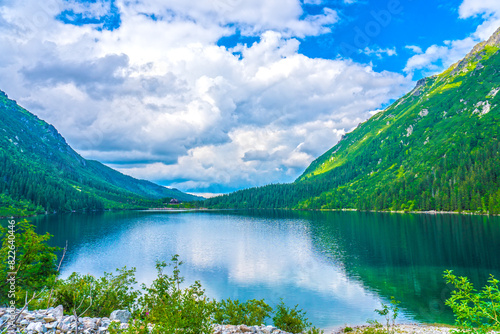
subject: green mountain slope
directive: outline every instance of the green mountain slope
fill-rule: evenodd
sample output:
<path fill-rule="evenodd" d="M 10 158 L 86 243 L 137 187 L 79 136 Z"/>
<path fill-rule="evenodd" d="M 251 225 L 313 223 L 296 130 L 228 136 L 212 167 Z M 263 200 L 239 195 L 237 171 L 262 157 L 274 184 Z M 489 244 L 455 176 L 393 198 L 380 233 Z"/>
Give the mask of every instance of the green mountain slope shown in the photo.
<path fill-rule="evenodd" d="M 276 185 L 244 191 L 210 200 L 205 204 L 217 207 L 280 207 L 304 209 L 426 210 L 457 211 L 465 210 L 498 213 L 500 209 L 500 145 L 499 141 L 500 119 L 500 28 L 488 41 L 480 43 L 462 60 L 441 74 L 420 80 L 414 89 L 385 110 L 377 114 L 348 134 L 335 146 L 312 163 L 294 184 Z"/>
<path fill-rule="evenodd" d="M 138 180 L 120 173 L 98 162 L 84 159 L 70 147 L 56 129 L 10 100 L 4 92 L 0 91 L 0 215 L 27 214 L 44 211 L 99 210 L 107 208 L 134 208 L 155 205 L 158 199 L 167 198 L 176 198 L 186 202 L 202 199 L 173 189 L 169 189 L 144 180 Z"/>

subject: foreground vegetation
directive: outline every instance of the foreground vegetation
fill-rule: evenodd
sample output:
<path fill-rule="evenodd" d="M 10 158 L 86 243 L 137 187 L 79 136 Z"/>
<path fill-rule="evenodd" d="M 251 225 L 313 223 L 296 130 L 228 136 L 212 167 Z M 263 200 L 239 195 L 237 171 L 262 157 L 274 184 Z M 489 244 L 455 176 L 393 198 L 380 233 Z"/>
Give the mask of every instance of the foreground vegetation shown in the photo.
<path fill-rule="evenodd" d="M 157 276 L 151 285 L 138 288 L 135 278 L 135 269 L 122 268 L 98 278 L 88 274 L 73 273 L 66 280 L 58 277 L 58 262 L 55 253 L 57 249 L 48 245 L 49 234 L 40 235 L 35 232 L 34 226 L 24 221 L 17 223 L 15 238 L 9 237 L 9 228 L 0 228 L 2 266 L 0 270 L 0 305 L 6 306 L 13 300 L 8 279 L 14 271 L 16 281 L 15 294 L 16 307 L 21 308 L 28 305 L 31 309 L 44 309 L 52 306 L 63 305 L 65 312 L 76 316 L 108 317 L 112 311 L 119 309 L 129 310 L 133 315 L 126 333 L 147 333 L 149 323 L 154 325 L 153 333 L 210 333 L 212 324 L 245 324 L 249 326 L 260 325 L 271 320 L 275 326 L 287 332 L 318 334 L 322 332 L 309 322 L 304 311 L 300 310 L 298 306 L 288 307 L 282 300 L 274 309 L 263 300 L 249 300 L 244 302 L 228 299 L 218 301 L 207 298 L 200 282 L 195 282 L 186 287 L 180 268 L 182 264 L 177 255 L 172 257 L 171 262 L 157 262 Z M 455 288 L 445 304 L 451 307 L 456 317 L 456 333 L 486 333 L 492 330 L 500 330 L 500 298 L 499 281 L 491 277 L 487 285 L 478 293 L 466 277 L 457 277 L 449 270 L 444 276 L 446 281 Z M 361 329 L 362 333 L 393 333 L 399 311 L 399 302 L 393 298 L 389 304 L 384 304 L 376 312 L 387 320 L 385 326 L 373 320 L 372 327 Z M 16 260 L 9 262 L 9 252 L 14 245 L 16 249 Z M 111 327 L 111 331 L 118 333 L 120 329 Z"/>

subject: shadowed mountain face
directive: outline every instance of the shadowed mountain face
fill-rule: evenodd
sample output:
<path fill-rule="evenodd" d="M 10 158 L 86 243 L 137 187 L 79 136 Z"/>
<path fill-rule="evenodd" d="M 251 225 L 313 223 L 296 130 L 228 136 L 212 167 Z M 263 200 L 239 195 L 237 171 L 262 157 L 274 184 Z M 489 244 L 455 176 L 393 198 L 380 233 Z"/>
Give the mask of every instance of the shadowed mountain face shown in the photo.
<path fill-rule="evenodd" d="M 414 89 L 386 109 L 360 125 L 330 150 L 313 162 L 295 183 L 251 189 L 209 200 L 206 204 L 216 207 L 325 209 L 426 210 L 457 211 L 464 210 L 500 213 L 500 143 L 498 139 L 500 115 L 500 28 L 489 40 L 479 44 L 463 59 L 441 74 L 420 80 Z"/>
<path fill-rule="evenodd" d="M 4 92 L 0 91 L 0 207 L 2 211 L 0 215 L 27 214 L 43 211 L 99 210 L 109 208 L 134 208 L 154 205 L 157 199 L 174 198 L 184 201 L 196 200 L 201 198 L 183 193 L 175 189 L 169 189 L 144 180 L 138 180 L 120 173 L 98 162 L 84 159 L 70 147 L 56 129 L 10 100 Z"/>

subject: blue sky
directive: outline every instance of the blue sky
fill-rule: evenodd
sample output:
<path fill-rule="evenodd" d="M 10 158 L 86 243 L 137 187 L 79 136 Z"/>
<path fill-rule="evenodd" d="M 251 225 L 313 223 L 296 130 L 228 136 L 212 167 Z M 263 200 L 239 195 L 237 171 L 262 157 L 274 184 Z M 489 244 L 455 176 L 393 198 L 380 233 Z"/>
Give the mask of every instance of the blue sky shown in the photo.
<path fill-rule="evenodd" d="M 127 174 L 194 193 L 224 193 L 247 187 L 294 180 L 316 158 L 335 144 L 342 135 L 411 89 L 418 79 L 441 71 L 460 59 L 478 42 L 487 38 L 500 24 L 500 3 L 496 0 L 459 0 L 455 1 L 401 0 L 370 1 L 366 0 L 114 0 L 0 0 L 0 88 L 22 105 L 55 126 L 73 147 L 86 158 L 98 160 Z"/>

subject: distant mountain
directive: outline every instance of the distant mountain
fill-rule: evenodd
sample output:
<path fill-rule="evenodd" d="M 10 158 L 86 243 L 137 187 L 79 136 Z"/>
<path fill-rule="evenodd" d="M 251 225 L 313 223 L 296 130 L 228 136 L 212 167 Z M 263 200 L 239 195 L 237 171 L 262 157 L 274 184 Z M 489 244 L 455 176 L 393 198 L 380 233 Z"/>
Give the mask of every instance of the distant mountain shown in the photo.
<path fill-rule="evenodd" d="M 216 207 L 230 207 L 319 209 L 409 210 L 472 211 L 500 213 L 500 144 L 499 140 L 500 122 L 500 28 L 489 40 L 479 44 L 463 59 L 441 74 L 420 80 L 414 89 L 385 110 L 375 115 L 348 134 L 334 147 L 314 161 L 294 183 L 255 188 L 208 200 L 204 205 Z"/>
<path fill-rule="evenodd" d="M 21 107 L 14 101 L 9 99 L 5 93 L 0 90 L 0 216 L 23 214 L 31 214 L 35 212 L 50 211 L 94 210 L 148 207 L 158 205 L 161 199 L 174 198 L 184 201 L 194 201 L 202 198 L 184 193 L 176 189 L 171 189 L 143 180 L 138 180 L 120 173 L 96 161 L 84 159 L 70 147 L 56 129 Z"/>

